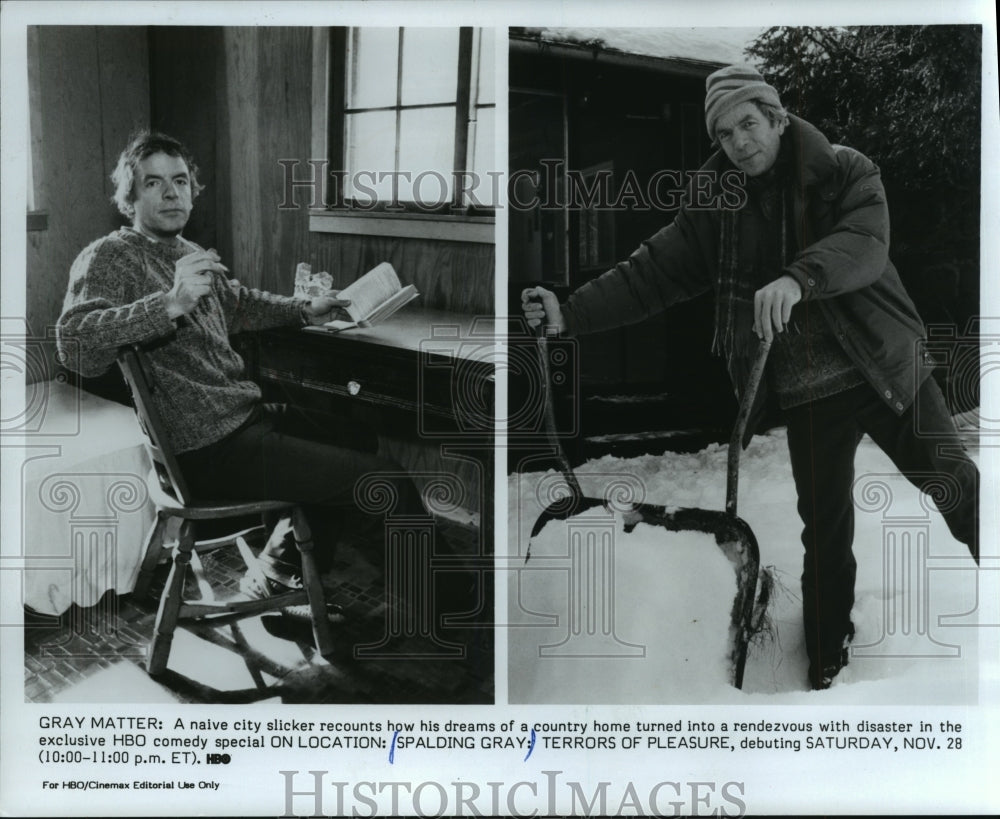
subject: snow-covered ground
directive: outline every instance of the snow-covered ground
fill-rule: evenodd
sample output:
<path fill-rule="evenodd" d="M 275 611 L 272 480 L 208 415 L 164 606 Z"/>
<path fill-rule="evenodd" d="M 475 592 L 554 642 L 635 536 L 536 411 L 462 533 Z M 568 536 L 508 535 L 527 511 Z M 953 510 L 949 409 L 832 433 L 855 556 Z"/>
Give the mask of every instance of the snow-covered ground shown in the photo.
<path fill-rule="evenodd" d="M 508 610 L 509 701 L 571 703 L 697 703 L 714 702 L 904 704 L 976 703 L 978 679 L 978 574 L 965 546 L 954 540 L 932 502 L 900 477 L 886 456 L 866 437 L 858 449 L 855 484 L 857 581 L 853 619 L 858 630 L 850 661 L 827 692 L 808 691 L 799 584 L 803 551 L 783 428 L 754 438 L 740 465 L 739 515 L 751 526 L 759 542 L 762 567 L 770 567 L 778 582 L 769 610 L 770 625 L 751 646 L 742 692 L 727 684 L 727 629 L 736 582 L 731 565 L 709 535 L 639 525 L 630 535 L 601 508 L 568 521 L 550 523 L 531 544 L 531 561 L 522 562 L 533 522 L 563 482 L 555 472 L 510 475 Z M 586 496 L 601 498 L 609 484 L 618 485 L 617 497 L 676 507 L 723 508 L 727 447 L 714 445 L 698 453 L 593 460 L 576 470 Z"/>

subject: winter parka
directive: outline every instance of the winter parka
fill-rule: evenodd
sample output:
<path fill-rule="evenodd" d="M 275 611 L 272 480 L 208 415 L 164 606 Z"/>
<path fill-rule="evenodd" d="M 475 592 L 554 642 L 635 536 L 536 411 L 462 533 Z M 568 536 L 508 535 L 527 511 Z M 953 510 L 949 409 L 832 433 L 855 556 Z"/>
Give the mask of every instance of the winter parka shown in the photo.
<path fill-rule="evenodd" d="M 905 412 L 931 368 L 920 358 L 924 326 L 889 257 L 889 213 L 878 167 L 864 155 L 848 147 L 832 145 L 814 126 L 792 115 L 781 140 L 791 159 L 793 219 L 797 252 L 785 269 L 775 271 L 773 279 L 790 274 L 800 283 L 803 301 L 816 301 L 839 343 L 872 387 L 897 415 Z M 697 175 L 699 190 L 691 190 L 673 222 L 642 243 L 630 258 L 575 291 L 562 308 L 568 334 L 584 334 L 634 323 L 718 286 L 721 207 L 732 206 L 735 168 L 721 150 L 712 155 Z M 746 383 L 747 372 L 729 372 L 736 387 Z M 737 366 L 747 367 L 752 356 L 739 356 Z M 757 402 L 763 405 L 765 389 L 761 389 Z M 755 335 L 745 342 L 756 347 Z"/>

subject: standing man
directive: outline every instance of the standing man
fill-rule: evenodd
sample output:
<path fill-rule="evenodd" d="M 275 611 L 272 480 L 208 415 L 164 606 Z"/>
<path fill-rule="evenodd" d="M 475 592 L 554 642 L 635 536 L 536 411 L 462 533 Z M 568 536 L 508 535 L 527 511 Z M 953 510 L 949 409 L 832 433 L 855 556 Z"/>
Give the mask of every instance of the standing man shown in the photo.
<path fill-rule="evenodd" d="M 340 518 L 352 509 L 356 479 L 368 473 L 400 473 L 400 466 L 375 454 L 375 435 L 366 442 L 354 430 L 349 447 L 308 439 L 292 426 L 294 418 L 262 404 L 260 386 L 246 378 L 243 361 L 230 345 L 229 334 L 285 325 L 323 324 L 350 302 L 327 297 L 302 300 L 246 288 L 233 278 L 215 250 L 205 250 L 181 236 L 200 188 L 195 165 L 183 145 L 167 135 L 145 131 L 134 138 L 122 153 L 111 177 L 116 186 L 114 201 L 132 224 L 95 241 L 81 252 L 73 264 L 63 312 L 57 324 L 58 342 L 68 366 L 86 376 L 100 375 L 114 365 L 122 345 L 143 345 L 157 388 L 153 398 L 183 473 L 194 495 L 205 500 L 283 500 L 301 503 L 310 519 L 319 569 L 330 566 Z M 275 587 L 298 585 L 297 551 L 275 539 L 260 556 L 261 569 Z M 409 479 L 391 478 L 399 501 L 397 510 L 424 513 L 418 490 Z"/>
<path fill-rule="evenodd" d="M 939 387 L 916 360 L 925 329 L 889 258 L 889 215 L 878 168 L 857 150 L 833 145 L 812 125 L 786 112 L 775 89 L 752 67 L 734 64 L 707 77 L 706 123 L 710 137 L 721 147 L 701 169 L 713 173 L 713 189 L 697 191 L 697 208 L 684 204 L 673 222 L 641 244 L 628 260 L 580 288 L 561 306 L 554 294 L 540 287 L 523 290 L 522 307 L 532 326 L 543 320 L 566 334 L 583 334 L 631 324 L 711 289 L 715 298 L 714 350 L 723 356 L 738 395 L 746 384 L 760 338 L 773 342 L 767 384 L 761 384 L 749 429 L 759 420 L 768 393 L 773 394 L 786 414 L 788 444 L 805 549 L 802 588 L 809 681 L 814 689 L 826 689 L 848 660 L 855 579 L 853 486 L 855 449 L 866 432 L 917 488 L 943 482 L 950 491 L 934 497 L 953 535 L 978 559 L 978 471 L 963 451 Z M 732 178 L 736 172 L 744 182 L 734 197 Z"/>

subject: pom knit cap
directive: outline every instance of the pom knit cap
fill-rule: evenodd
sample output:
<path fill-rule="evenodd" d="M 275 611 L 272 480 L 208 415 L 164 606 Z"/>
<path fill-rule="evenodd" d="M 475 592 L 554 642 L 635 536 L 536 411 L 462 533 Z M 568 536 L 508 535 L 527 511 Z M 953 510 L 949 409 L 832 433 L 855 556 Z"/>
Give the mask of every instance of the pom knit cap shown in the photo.
<path fill-rule="evenodd" d="M 757 100 L 782 108 L 778 93 L 775 88 L 767 83 L 759 72 L 748 65 L 732 65 L 718 70 L 707 77 L 705 106 L 706 124 L 710 138 L 715 139 L 715 127 L 719 118 L 734 107 L 746 101 Z"/>

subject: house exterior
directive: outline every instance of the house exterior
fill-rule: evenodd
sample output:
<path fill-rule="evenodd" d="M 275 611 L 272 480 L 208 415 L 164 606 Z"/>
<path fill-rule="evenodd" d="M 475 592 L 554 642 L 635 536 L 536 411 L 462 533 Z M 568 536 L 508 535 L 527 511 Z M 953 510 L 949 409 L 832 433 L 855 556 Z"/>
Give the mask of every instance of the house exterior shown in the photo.
<path fill-rule="evenodd" d="M 626 258 L 644 239 L 674 219 L 688 171 L 697 170 L 712 151 L 704 124 L 704 82 L 709 73 L 724 65 L 745 60 L 744 49 L 762 29 L 514 29 L 509 31 L 509 273 L 511 305 L 517 304 L 521 288 L 540 282 L 562 296 Z M 590 447 L 578 441 L 578 457 L 599 453 L 615 436 L 637 432 L 695 430 L 695 438 L 725 438 L 736 407 L 721 362 L 711 355 L 712 312 L 710 299 L 703 297 L 642 323 L 579 339 L 580 433 Z M 638 445 L 644 452 L 656 448 L 657 442 L 646 435 Z"/>

